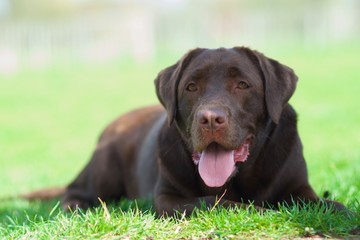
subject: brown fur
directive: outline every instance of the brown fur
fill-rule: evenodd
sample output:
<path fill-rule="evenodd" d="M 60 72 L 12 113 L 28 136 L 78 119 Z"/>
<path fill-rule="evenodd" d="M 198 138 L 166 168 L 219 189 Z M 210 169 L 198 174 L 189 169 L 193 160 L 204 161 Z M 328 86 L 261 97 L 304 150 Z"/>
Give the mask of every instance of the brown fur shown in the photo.
<path fill-rule="evenodd" d="M 123 197 L 132 199 L 153 196 L 156 210 L 160 214 L 173 214 L 178 211 L 189 213 L 202 202 L 209 207 L 214 205 L 221 196 L 219 203 L 224 206 L 246 206 L 249 201 L 260 207 L 265 206 L 275 206 L 279 203 L 289 203 L 305 201 L 316 202 L 320 200 L 308 183 L 307 171 L 302 151 L 302 146 L 297 130 L 296 113 L 287 102 L 295 90 L 297 78 L 292 69 L 255 51 L 245 48 L 234 48 L 230 49 L 196 49 L 191 51 L 176 63 L 160 72 L 155 82 L 157 94 L 164 108 L 160 106 L 145 107 L 121 116 L 104 130 L 90 162 L 80 174 L 68 187 L 62 199 L 63 208 L 90 207 L 99 204 L 98 197 L 104 201 L 116 201 Z M 239 163 L 231 177 L 222 187 L 208 187 L 199 175 L 198 169 L 192 158 L 193 152 L 205 150 L 210 144 L 217 144 L 227 149 L 235 149 L 245 142 L 250 142 L 250 157 L 243 163 Z M 339 209 L 344 208 L 342 204 L 328 201 Z"/>

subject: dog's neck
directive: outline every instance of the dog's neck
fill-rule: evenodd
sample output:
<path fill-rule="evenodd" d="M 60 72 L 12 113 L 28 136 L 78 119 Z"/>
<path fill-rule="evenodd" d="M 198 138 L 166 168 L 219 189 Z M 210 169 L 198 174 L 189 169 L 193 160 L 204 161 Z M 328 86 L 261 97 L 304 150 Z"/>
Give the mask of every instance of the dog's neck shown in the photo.
<path fill-rule="evenodd" d="M 271 137 L 277 125 L 274 123 L 270 117 L 267 118 L 264 129 L 261 131 L 259 133 L 254 143 L 255 145 L 251 152 L 248 160 L 247 161 L 251 163 L 251 164 L 255 162 L 259 157 L 261 153 L 265 150 L 268 144 L 269 139 L 271 139 Z"/>

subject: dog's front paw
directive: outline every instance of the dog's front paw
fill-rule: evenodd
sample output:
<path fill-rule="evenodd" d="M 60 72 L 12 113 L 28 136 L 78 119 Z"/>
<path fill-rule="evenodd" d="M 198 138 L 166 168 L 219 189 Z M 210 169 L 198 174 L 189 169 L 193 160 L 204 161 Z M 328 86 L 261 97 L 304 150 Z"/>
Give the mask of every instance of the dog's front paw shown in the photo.
<path fill-rule="evenodd" d="M 75 211 L 79 209 L 86 210 L 89 208 L 90 208 L 90 204 L 84 201 L 76 199 L 71 199 L 73 200 L 70 200 L 62 202 L 62 208 L 66 211 L 74 212 Z"/>

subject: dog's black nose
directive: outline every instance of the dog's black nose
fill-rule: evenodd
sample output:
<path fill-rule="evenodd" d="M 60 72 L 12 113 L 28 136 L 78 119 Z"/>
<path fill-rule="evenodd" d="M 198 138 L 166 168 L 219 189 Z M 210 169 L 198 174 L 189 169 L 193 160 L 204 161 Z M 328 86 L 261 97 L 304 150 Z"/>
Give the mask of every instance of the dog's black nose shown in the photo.
<path fill-rule="evenodd" d="M 198 112 L 197 117 L 199 126 L 207 130 L 211 130 L 215 131 L 221 128 L 226 126 L 228 121 L 227 120 L 227 116 L 225 112 L 221 110 L 202 110 Z"/>

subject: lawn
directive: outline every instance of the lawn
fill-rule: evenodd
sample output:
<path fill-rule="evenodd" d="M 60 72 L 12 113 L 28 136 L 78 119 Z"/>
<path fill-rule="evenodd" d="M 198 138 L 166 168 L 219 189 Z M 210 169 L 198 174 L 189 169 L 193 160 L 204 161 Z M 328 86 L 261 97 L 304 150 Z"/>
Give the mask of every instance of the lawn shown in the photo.
<path fill-rule="evenodd" d="M 0 200 L 0 238 L 46 239 L 51 238 L 81 239 L 88 238 L 153 238 L 157 239 L 180 238 L 265 238 L 322 237 L 349 237 L 360 238 L 360 109 L 360 46 L 356 43 L 351 44 L 307 49 L 292 47 L 261 49 L 264 53 L 294 68 L 300 79 L 297 90 L 291 102 L 299 114 L 299 127 L 309 171 L 310 182 L 321 196 L 328 189 L 331 198 L 344 202 L 353 213 L 348 215 L 324 213 L 320 208 L 311 209 L 281 208 L 281 212 L 269 211 L 263 215 L 251 210 L 236 210 L 213 209 L 209 211 L 199 211 L 189 218 L 165 219 L 155 217 L 148 201 L 130 202 L 125 200 L 114 206 L 102 206 L 93 211 L 77 214 L 66 214 L 59 209 L 57 199 L 49 202 L 29 202 L 21 200 Z M 101 129 L 117 115 L 139 106 L 157 103 L 153 82 L 157 72 L 176 61 L 180 56 L 172 55 L 150 63 L 142 64 L 120 61 L 105 65 L 85 66 L 78 64 L 61 64 L 45 70 L 24 70 L 14 75 L 0 76 L 0 147 L 1 157 L 0 180 L 1 198 L 51 186 L 64 186 L 72 180 L 88 160 Z"/>

